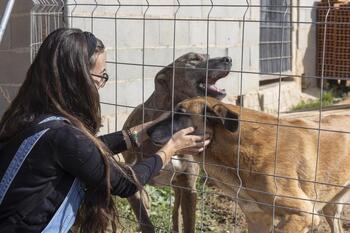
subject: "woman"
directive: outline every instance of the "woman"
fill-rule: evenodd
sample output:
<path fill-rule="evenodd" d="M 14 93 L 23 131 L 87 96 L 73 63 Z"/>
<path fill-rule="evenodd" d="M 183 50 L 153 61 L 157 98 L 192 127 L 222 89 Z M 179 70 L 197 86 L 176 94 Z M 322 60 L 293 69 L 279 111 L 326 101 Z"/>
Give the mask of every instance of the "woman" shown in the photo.
<path fill-rule="evenodd" d="M 80 232 L 104 232 L 110 223 L 115 233 L 116 230 L 115 221 L 117 217 L 116 207 L 113 202 L 112 195 L 127 197 L 132 195 L 139 189 L 169 161 L 176 151 L 183 150 L 199 153 L 208 142 L 201 136 L 188 135 L 193 129 L 185 129 L 175 134 L 170 141 L 153 156 L 129 168 L 114 162 L 111 155 L 140 145 L 147 136 L 145 132 L 149 127 L 163 118 L 127 130 L 98 137 L 95 136 L 101 125 L 101 118 L 98 89 L 103 87 L 108 79 L 103 43 L 92 34 L 78 29 L 58 29 L 49 35 L 42 44 L 34 61 L 28 70 L 26 78 L 16 97 L 1 119 L 0 130 L 0 232 L 67 232 L 74 222 L 76 213 L 81 201 L 80 216 Z"/>

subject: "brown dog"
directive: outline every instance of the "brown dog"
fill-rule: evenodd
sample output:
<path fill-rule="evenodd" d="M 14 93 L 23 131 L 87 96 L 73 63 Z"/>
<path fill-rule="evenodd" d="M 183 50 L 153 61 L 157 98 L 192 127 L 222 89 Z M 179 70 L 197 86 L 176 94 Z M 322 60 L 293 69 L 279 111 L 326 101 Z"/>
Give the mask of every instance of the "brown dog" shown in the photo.
<path fill-rule="evenodd" d="M 202 162 L 205 155 L 205 168 L 210 178 L 227 194 L 235 198 L 238 191 L 238 203 L 246 216 L 249 233 L 268 233 L 275 226 L 275 232 L 292 233 L 301 233 L 306 232 L 319 223 L 319 215 L 322 211 L 333 232 L 338 233 L 343 232 L 340 217 L 344 203 L 350 203 L 350 115 L 342 116 L 329 116 L 322 119 L 319 130 L 319 123 L 300 119 L 290 120 L 283 120 L 267 114 L 223 103 L 215 99 L 198 97 L 178 103 L 174 117 L 173 127 L 177 130 L 191 126 L 196 128 L 195 134 L 203 134 L 204 121 L 206 125 L 206 130 L 211 136 L 212 140 L 202 156 L 198 155 L 192 157 L 198 162 Z M 152 141 L 157 144 L 162 144 L 171 137 L 171 118 L 168 118 L 149 129 Z"/>
<path fill-rule="evenodd" d="M 202 96 L 206 94 L 215 98 L 222 99 L 226 94 L 224 89 L 220 89 L 215 86 L 216 81 L 228 75 L 232 64 L 231 57 L 221 57 L 209 59 L 208 55 L 193 53 L 188 53 L 175 60 L 175 64 L 171 64 L 161 70 L 155 77 L 155 90 L 143 105 L 139 105 L 130 115 L 122 128 L 128 128 L 157 118 L 164 111 L 171 111 L 176 104 L 185 99 L 197 96 Z M 194 161 L 191 155 L 184 155 L 184 160 L 180 162 L 175 161 L 164 168 L 160 174 L 152 179 L 151 184 L 156 185 L 173 185 L 175 193 L 175 200 L 173 212 L 173 230 L 179 232 L 179 207 L 181 206 L 183 219 L 184 231 L 189 233 L 195 231 L 195 210 L 196 201 L 195 184 L 199 169 L 198 165 L 190 162 L 186 162 L 186 160 Z M 155 232 L 147 213 L 147 198 L 143 197 L 138 193 L 133 197 L 128 199 L 140 224 L 141 232 Z M 155 147 L 150 141 L 146 141 L 140 151 L 134 153 L 130 151 L 123 153 L 126 162 L 130 164 L 135 162 L 150 154 L 155 153 L 159 148 Z M 182 173 L 177 173 L 173 176 L 173 170 Z M 173 94 L 172 90 L 175 90 Z"/>

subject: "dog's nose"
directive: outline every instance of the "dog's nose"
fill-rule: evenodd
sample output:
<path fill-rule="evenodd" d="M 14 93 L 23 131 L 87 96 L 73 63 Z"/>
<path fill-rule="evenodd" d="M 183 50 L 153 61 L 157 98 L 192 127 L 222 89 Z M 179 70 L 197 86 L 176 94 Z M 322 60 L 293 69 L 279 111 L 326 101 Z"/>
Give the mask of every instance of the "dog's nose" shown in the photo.
<path fill-rule="evenodd" d="M 223 57 L 222 61 L 223 59 L 223 62 L 229 63 L 232 63 L 232 61 L 231 57 L 227 56 L 228 57 Z"/>

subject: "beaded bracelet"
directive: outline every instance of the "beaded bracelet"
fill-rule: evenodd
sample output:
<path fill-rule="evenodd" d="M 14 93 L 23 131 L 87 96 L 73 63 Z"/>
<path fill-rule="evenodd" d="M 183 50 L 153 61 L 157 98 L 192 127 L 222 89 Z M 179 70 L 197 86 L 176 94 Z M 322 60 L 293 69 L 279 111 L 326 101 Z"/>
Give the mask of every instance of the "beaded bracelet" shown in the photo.
<path fill-rule="evenodd" d="M 161 150 L 156 153 L 163 153 L 165 157 L 166 160 L 167 156 L 166 152 L 165 152 L 162 150 Z"/>
<path fill-rule="evenodd" d="M 166 152 L 165 152 L 162 150 L 159 151 L 155 153 L 158 154 L 160 157 L 159 153 L 163 153 L 164 154 L 164 158 L 163 159 L 165 160 L 162 160 L 163 164 L 163 169 L 169 161 L 168 162 L 169 158 L 167 156 Z"/>
<path fill-rule="evenodd" d="M 139 146 L 137 142 L 137 136 L 138 136 L 136 132 L 131 133 L 130 129 L 126 129 L 127 135 L 128 135 L 131 142 L 132 146 L 136 147 L 140 147 Z"/>

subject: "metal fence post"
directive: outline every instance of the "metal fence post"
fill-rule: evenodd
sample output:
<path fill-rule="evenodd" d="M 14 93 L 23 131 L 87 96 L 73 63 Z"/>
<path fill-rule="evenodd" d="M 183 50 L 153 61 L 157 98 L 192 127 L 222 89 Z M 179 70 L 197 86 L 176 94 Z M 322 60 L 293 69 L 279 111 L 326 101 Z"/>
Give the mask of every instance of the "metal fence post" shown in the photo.
<path fill-rule="evenodd" d="M 3 35 L 5 31 L 8 21 L 14 5 L 15 1 L 16 0 L 9 0 L 7 3 L 6 8 L 4 12 L 4 14 L 1 20 L 0 29 L 0 43 L 1 43 Z"/>

